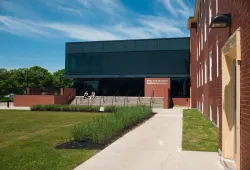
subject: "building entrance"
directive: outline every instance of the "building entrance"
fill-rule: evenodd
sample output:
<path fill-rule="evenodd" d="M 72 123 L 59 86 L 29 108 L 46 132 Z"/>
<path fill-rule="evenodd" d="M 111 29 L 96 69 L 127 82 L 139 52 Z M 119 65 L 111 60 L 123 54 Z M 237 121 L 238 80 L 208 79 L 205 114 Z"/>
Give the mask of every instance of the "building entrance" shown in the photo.
<path fill-rule="evenodd" d="M 84 91 L 88 91 L 89 95 L 92 91 L 95 91 L 96 95 L 103 96 L 101 95 L 110 96 L 118 95 L 121 96 L 144 96 L 144 79 L 142 78 L 131 78 L 127 79 L 123 78 L 124 79 L 118 78 L 120 79 L 100 79 L 96 80 L 92 79 L 81 79 L 75 80 L 74 84 L 76 89 L 77 95 L 83 95 Z"/>

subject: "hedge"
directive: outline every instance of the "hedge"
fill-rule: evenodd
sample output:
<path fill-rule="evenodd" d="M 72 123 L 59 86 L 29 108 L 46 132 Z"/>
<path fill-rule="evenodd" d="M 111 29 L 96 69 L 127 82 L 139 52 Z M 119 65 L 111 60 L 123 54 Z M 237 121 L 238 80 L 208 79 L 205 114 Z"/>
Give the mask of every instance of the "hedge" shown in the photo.
<path fill-rule="evenodd" d="M 0 98 L 0 102 L 13 102 L 13 99 L 9 98 Z"/>
<path fill-rule="evenodd" d="M 114 109 L 116 111 L 113 113 L 107 114 L 93 119 L 86 123 L 82 123 L 75 125 L 72 129 L 72 137 L 77 141 L 83 141 L 81 140 L 93 142 L 91 143 L 103 144 L 110 140 L 114 135 L 120 132 L 124 129 L 133 125 L 152 114 L 152 109 L 148 106 L 136 106 L 132 107 L 115 107 L 109 108 L 110 110 Z"/>
<path fill-rule="evenodd" d="M 99 106 L 90 106 L 74 105 L 35 105 L 31 107 L 31 111 L 56 111 L 73 112 L 97 112 L 101 109 L 100 108 Z"/>

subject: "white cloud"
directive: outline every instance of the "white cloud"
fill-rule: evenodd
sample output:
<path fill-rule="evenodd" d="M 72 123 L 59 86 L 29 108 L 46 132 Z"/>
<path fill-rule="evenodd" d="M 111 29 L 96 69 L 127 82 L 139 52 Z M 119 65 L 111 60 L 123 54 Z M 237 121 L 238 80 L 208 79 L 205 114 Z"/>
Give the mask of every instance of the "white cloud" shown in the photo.
<path fill-rule="evenodd" d="M 186 19 L 190 10 L 183 0 L 160 0 L 166 7 L 173 16 L 144 15 L 134 12 L 128 9 L 118 0 L 79 0 L 70 2 L 67 0 L 55 0 L 51 1 L 45 0 L 39 0 L 47 5 L 48 9 L 67 15 L 79 16 L 81 16 L 77 18 L 73 16 L 72 21 L 67 18 L 67 20 L 61 21 L 53 20 L 55 21 L 41 19 L 39 20 L 33 20 L 32 18 L 22 19 L 20 17 L 8 16 L 0 16 L 0 31 L 4 31 L 13 34 L 24 36 L 38 36 L 42 37 L 46 36 L 48 39 L 57 37 L 65 40 L 72 39 L 89 41 L 98 40 L 110 40 L 125 39 L 150 38 L 173 37 L 177 37 L 188 36 L 186 28 Z M 179 17 L 179 15 L 183 16 Z"/>
<path fill-rule="evenodd" d="M 41 60 L 41 58 L 27 57 L 13 57 L 7 56 L 9 57 L 5 56 L 0 56 L 0 59 L 7 60 L 19 60 L 32 61 L 36 61 Z"/>
<path fill-rule="evenodd" d="M 97 40 L 112 40 L 121 39 L 123 38 L 118 36 L 114 34 L 113 34 L 108 31 L 103 29 L 104 28 L 94 28 L 84 25 L 70 24 L 52 23 L 47 23 L 42 25 L 47 28 L 52 29 L 59 32 L 68 37 L 80 40 L 94 41 Z"/>
<path fill-rule="evenodd" d="M 20 19 L 14 17 L 6 16 L 0 16 L 0 30 L 14 34 L 18 35 L 22 35 L 29 36 L 34 35 L 43 36 L 48 35 L 48 32 L 47 32 L 42 28 L 38 25 L 37 24 L 37 23 L 30 20 L 26 20 Z"/>
<path fill-rule="evenodd" d="M 91 9 L 89 8 L 96 8 L 103 11 L 108 12 L 112 12 L 116 10 L 122 10 L 123 8 L 123 7 L 120 1 L 118 0 L 77 0 L 83 7 Z"/>
<path fill-rule="evenodd" d="M 143 26 L 147 28 L 151 33 L 158 37 L 162 36 L 169 37 L 176 37 L 187 36 L 181 29 L 184 25 L 182 26 L 181 22 L 175 21 L 162 16 L 144 16 L 139 20 L 143 25 Z"/>
<path fill-rule="evenodd" d="M 39 36 L 43 37 L 46 36 L 49 38 L 61 38 L 81 40 L 88 41 L 107 40 L 130 39 L 156 38 L 165 37 L 178 37 L 187 36 L 189 35 L 182 31 L 181 27 L 185 27 L 180 22 L 172 20 L 162 16 L 141 16 L 137 19 L 135 24 L 132 24 L 124 22 L 118 22 L 113 25 L 102 25 L 94 27 L 86 24 L 77 24 L 57 22 L 46 22 L 36 21 L 35 23 L 30 20 L 23 20 L 18 18 L 6 16 L 0 16 L 0 30 L 2 30 L 13 34 L 27 36 Z"/>
<path fill-rule="evenodd" d="M 175 8 L 172 6 L 171 0 L 162 0 L 163 3 L 168 10 L 172 15 L 177 15 Z"/>
<path fill-rule="evenodd" d="M 1 13 L 3 11 L 9 14 L 12 14 L 17 15 L 23 17 L 32 17 L 30 16 L 38 18 L 38 15 L 34 12 L 32 11 L 34 10 L 26 10 L 31 7 L 30 6 L 29 4 L 22 3 L 22 4 L 7 0 L 0 0 L 0 9 Z"/>
<path fill-rule="evenodd" d="M 176 16 L 181 16 L 187 18 L 192 15 L 193 11 L 193 9 L 188 6 L 183 0 L 160 0 L 161 4 L 162 2 L 166 8 L 173 16 L 178 17 Z"/>

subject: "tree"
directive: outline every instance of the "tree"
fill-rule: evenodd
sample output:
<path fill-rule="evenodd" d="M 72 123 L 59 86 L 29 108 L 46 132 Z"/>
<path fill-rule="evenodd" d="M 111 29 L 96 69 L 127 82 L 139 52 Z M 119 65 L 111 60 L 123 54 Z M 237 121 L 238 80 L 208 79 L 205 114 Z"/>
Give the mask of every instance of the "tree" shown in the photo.
<path fill-rule="evenodd" d="M 52 74 L 46 69 L 43 68 L 38 66 L 34 66 L 30 68 L 23 68 L 8 70 L 4 68 L 0 68 L 0 96 L 2 95 L 6 95 L 10 93 L 19 94 L 23 94 L 25 91 L 26 87 L 35 87 L 40 88 L 44 87 L 49 89 L 55 87 L 73 87 L 73 81 L 69 79 L 65 78 L 65 70 L 63 69 L 57 71 Z"/>
<path fill-rule="evenodd" d="M 48 70 L 38 66 L 34 66 L 26 70 L 26 81 L 27 87 L 52 87 L 53 85 L 53 77 L 51 73 Z"/>
<path fill-rule="evenodd" d="M 65 76 L 65 69 L 60 69 L 62 70 L 59 70 L 53 73 L 53 85 L 56 87 L 73 87 L 73 81 L 69 79 L 68 80 Z"/>

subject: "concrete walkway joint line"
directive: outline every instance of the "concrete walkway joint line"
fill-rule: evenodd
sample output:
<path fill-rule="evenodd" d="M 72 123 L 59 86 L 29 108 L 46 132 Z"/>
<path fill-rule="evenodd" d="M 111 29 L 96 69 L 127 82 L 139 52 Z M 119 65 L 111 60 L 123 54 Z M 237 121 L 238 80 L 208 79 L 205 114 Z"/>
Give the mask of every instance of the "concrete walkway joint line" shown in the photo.
<path fill-rule="evenodd" d="M 100 152 L 82 164 L 75 168 L 75 170 L 146 170 L 221 170 L 224 168 L 218 163 L 219 159 L 218 153 L 212 152 L 187 152 L 181 150 L 182 126 L 182 118 L 183 108 L 167 109 L 154 109 L 159 113 L 145 123 L 128 133 Z"/>

